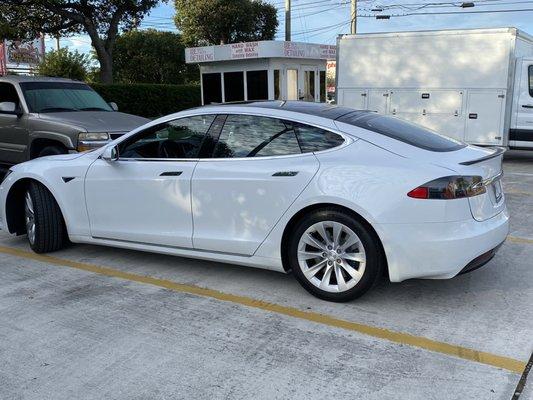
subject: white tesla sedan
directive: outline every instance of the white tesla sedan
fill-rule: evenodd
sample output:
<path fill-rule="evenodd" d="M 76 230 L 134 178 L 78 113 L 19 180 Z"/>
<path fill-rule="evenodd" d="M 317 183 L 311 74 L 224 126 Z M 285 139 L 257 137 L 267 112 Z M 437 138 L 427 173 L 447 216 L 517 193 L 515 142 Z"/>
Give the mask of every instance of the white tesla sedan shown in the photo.
<path fill-rule="evenodd" d="M 369 112 L 321 104 L 279 101 L 210 106 L 185 111 L 153 121 L 98 150 L 86 153 L 46 157 L 12 167 L 0 188 L 2 229 L 15 234 L 27 234 L 31 248 L 40 254 L 61 249 L 68 241 L 95 244 L 184 256 L 292 272 L 305 289 L 321 298 L 334 301 L 347 301 L 365 293 L 386 270 L 393 283 L 412 278 L 449 278 L 480 266 L 489 261 L 508 235 L 509 220 L 501 185 L 502 150 L 469 146 L 394 118 Z"/>

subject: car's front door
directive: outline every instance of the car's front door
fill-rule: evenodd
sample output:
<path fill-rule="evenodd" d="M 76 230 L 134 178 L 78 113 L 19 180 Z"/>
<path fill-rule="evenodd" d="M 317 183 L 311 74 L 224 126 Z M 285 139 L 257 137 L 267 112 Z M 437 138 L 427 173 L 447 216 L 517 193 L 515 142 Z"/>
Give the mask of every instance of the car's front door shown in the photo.
<path fill-rule="evenodd" d="M 208 131 L 215 118 L 212 114 L 181 118 L 149 128 L 118 144 L 119 159 L 115 161 L 107 161 L 100 159 L 94 162 L 87 173 L 85 186 L 87 208 L 93 237 L 98 238 L 175 247 L 192 248 L 192 225 L 190 185 L 193 172 L 198 161 L 198 156 Z"/>
<path fill-rule="evenodd" d="M 305 188 L 318 170 L 319 164 L 313 153 L 302 154 L 293 125 L 289 122 L 267 117 L 244 115 L 228 115 L 211 159 L 200 159 L 193 176 L 192 187 L 194 231 L 193 242 L 195 249 L 245 255 L 252 255 L 263 241 L 279 219 Z"/>
<path fill-rule="evenodd" d="M 11 112 L 0 112 L 0 163 L 5 164 L 15 164 L 25 161 L 28 142 L 27 119 L 27 113 L 21 116 Z M 15 103 L 16 110 L 21 110 L 21 104 L 19 96 L 13 84 L 5 82 L 0 82 L 0 103 Z"/>

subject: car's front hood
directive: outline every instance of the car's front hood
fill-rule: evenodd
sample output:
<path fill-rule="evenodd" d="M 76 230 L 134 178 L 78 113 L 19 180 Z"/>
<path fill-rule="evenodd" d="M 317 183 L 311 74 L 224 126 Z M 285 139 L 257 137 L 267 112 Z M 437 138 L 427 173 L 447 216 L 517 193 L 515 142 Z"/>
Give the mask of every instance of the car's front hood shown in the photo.
<path fill-rule="evenodd" d="M 43 113 L 39 114 L 39 118 L 45 120 L 74 126 L 85 129 L 89 132 L 128 132 L 151 121 L 145 118 L 129 114 L 118 112 L 92 111 L 81 111 L 79 112 L 69 112 Z"/>

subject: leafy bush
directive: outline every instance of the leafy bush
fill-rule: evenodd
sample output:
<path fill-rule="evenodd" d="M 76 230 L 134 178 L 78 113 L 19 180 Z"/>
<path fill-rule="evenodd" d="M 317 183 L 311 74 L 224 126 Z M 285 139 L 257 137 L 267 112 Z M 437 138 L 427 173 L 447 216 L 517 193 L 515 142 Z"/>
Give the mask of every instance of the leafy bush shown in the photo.
<path fill-rule="evenodd" d="M 169 85 L 147 84 L 91 84 L 92 88 L 96 91 L 108 102 L 116 102 L 120 111 L 137 115 L 149 118 L 154 118 L 173 113 L 189 108 L 201 105 L 201 97 L 200 86 L 196 85 Z"/>
<path fill-rule="evenodd" d="M 86 79 L 89 66 L 90 66 L 90 57 L 77 51 L 71 52 L 66 48 L 62 48 L 55 51 L 51 51 L 46 54 L 43 61 L 38 65 L 38 74 L 44 76 L 67 78 L 82 81 Z"/>
<path fill-rule="evenodd" d="M 192 82 L 198 82 L 200 74 L 197 64 L 185 64 L 185 49 L 180 34 L 150 29 L 146 30 L 135 30 L 121 34 L 117 39 L 114 50 L 114 83 L 142 83 L 165 84 L 188 84 Z"/>

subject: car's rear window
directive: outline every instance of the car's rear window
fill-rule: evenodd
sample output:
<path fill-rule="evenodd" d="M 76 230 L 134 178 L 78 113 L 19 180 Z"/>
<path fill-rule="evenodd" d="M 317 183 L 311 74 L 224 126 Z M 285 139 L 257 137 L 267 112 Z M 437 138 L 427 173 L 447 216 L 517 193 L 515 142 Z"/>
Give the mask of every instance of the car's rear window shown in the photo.
<path fill-rule="evenodd" d="M 464 143 L 442 135 L 421 126 L 393 117 L 372 113 L 367 113 L 355 112 L 340 117 L 338 121 L 369 130 L 423 149 L 438 152 L 454 151 L 467 146 Z"/>

